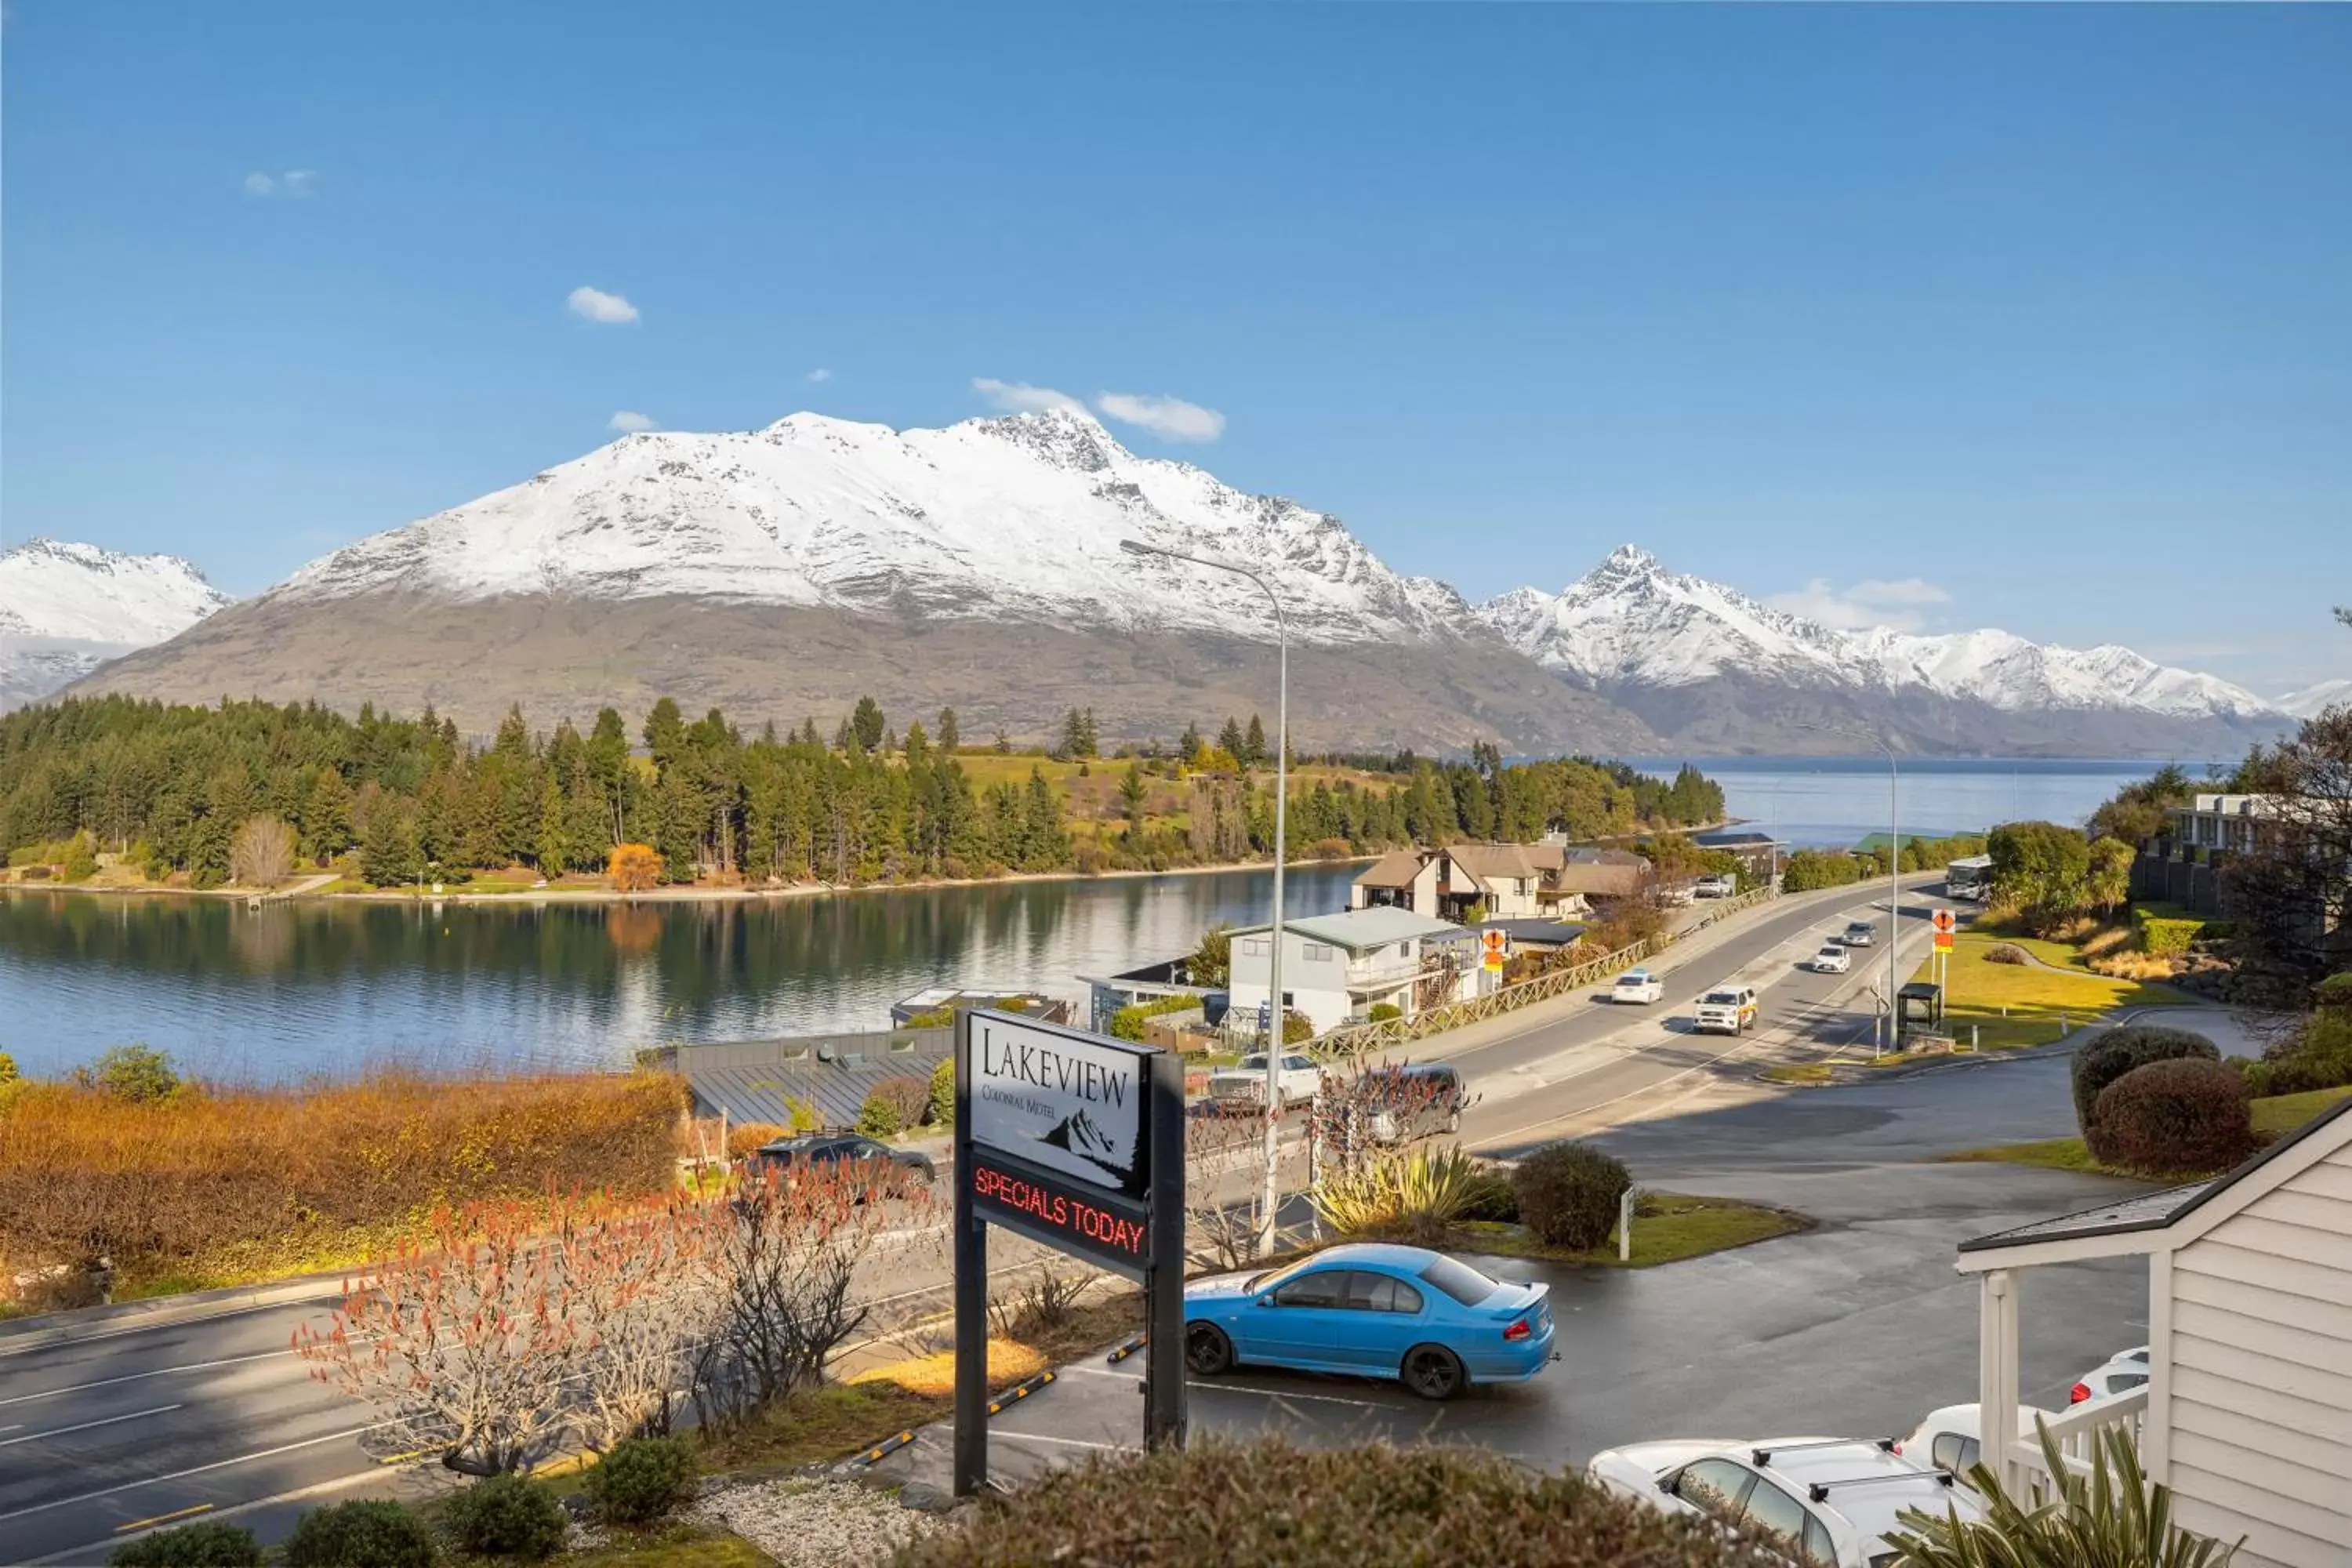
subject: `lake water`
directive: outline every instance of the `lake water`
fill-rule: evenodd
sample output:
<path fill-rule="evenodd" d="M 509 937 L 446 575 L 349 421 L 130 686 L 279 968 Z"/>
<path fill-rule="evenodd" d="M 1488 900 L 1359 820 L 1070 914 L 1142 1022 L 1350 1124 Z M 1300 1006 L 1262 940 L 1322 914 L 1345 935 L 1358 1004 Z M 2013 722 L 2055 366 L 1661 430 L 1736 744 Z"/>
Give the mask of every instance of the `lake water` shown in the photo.
<path fill-rule="evenodd" d="M 1271 874 L 1255 871 L 854 893 L 743 902 L 477 906 L 288 901 L 252 910 L 232 900 L 25 891 L 0 895 L 0 1046 L 35 1073 L 85 1061 L 112 1044 L 143 1039 L 208 1075 L 275 1079 L 397 1059 L 452 1068 L 485 1062 L 614 1063 L 644 1045 L 887 1027 L 890 1004 L 931 984 L 1016 988 L 1080 998 L 1077 978 L 1185 952 L 1207 926 L 1266 919 Z M 2150 763 L 1919 761 L 1903 763 L 1898 809 L 1905 831 L 1958 832 L 2027 816 L 2077 823 L 2120 783 L 2153 771 Z M 1743 758 L 1692 760 L 1724 784 L 1730 809 L 1799 844 L 1847 846 L 1887 821 L 1884 759 Z M 1344 908 L 1354 867 L 1294 869 L 1289 905 L 1302 914 Z M 1671 773 L 1680 757 L 1641 763 Z"/>
<path fill-rule="evenodd" d="M 89 1059 L 112 1044 L 142 1039 L 208 1076 L 270 1079 L 397 1060 L 446 1068 L 501 1062 L 614 1064 L 646 1045 L 888 1027 L 890 1004 L 931 984 L 1029 989 L 1082 999 L 1078 973 L 1100 973 L 1189 951 L 1205 928 L 1269 918 L 1271 872 L 1253 871 L 898 890 L 728 902 L 427 906 L 326 900 L 285 900 L 253 910 L 236 900 L 38 891 L 0 893 L 0 1044 L 27 1072 L 45 1073 Z M 1343 909 L 1356 866 L 1292 868 L 1286 900 L 1298 914 Z"/>
<path fill-rule="evenodd" d="M 2147 777 L 2161 764 L 2147 761 L 1950 759 L 1904 758 L 1898 761 L 1894 806 L 1901 831 L 1941 836 L 1983 832 L 1998 823 L 2037 818 L 2077 826 L 2123 783 Z M 1686 759 L 1725 788 L 1727 810 L 1796 846 L 1850 847 L 1865 834 L 1886 830 L 1890 807 L 1887 762 L 1883 755 L 1842 758 L 1753 756 Z M 1645 771 L 1670 774 L 1685 758 L 1628 759 Z M 2204 775 L 2206 763 L 2183 763 L 2192 778 Z"/>

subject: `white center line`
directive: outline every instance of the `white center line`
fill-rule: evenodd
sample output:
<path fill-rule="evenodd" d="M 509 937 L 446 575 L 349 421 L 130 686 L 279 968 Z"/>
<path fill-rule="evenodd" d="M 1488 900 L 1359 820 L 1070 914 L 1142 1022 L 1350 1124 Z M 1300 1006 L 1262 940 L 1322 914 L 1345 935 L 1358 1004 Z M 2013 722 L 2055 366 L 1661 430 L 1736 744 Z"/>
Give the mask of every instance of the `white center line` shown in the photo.
<path fill-rule="evenodd" d="M 386 1420 L 333 1432 L 318 1436 L 152 1477 L 140 1479 L 70 1497 L 60 1498 L 0 1513 L 0 1522 L 187 1478 L 352 1436 L 394 1424 Z"/>
<path fill-rule="evenodd" d="M 278 1350 L 158 1369 L 71 1385 L 33 1394 L 0 1397 L 0 1407 L 114 1385 L 142 1379 L 244 1363 L 255 1361 L 291 1356 L 298 1353 L 290 1350 Z"/>
<path fill-rule="evenodd" d="M 20 1436 L 0 1438 L 0 1447 L 25 1443 L 167 1413 L 183 1408 L 182 1403 L 166 1405 L 26 1434 Z"/>

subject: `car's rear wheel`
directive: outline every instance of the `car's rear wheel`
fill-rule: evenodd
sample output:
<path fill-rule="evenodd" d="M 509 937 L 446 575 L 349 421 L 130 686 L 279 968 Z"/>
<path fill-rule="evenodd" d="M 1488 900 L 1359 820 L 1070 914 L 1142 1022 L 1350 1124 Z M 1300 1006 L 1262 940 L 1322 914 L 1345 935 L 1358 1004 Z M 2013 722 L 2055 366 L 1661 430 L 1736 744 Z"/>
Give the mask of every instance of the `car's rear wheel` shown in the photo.
<path fill-rule="evenodd" d="M 1449 1400 L 1460 1392 L 1466 1379 L 1460 1359 L 1443 1346 L 1423 1343 L 1407 1352 L 1401 1368 L 1402 1381 L 1410 1391 L 1421 1397 L 1434 1401 Z"/>
<path fill-rule="evenodd" d="M 1194 1323 L 1187 1326 L 1184 1351 L 1187 1368 L 1192 1374 L 1204 1377 L 1219 1375 L 1230 1370 L 1234 1363 L 1231 1342 L 1222 1330 L 1209 1323 Z"/>

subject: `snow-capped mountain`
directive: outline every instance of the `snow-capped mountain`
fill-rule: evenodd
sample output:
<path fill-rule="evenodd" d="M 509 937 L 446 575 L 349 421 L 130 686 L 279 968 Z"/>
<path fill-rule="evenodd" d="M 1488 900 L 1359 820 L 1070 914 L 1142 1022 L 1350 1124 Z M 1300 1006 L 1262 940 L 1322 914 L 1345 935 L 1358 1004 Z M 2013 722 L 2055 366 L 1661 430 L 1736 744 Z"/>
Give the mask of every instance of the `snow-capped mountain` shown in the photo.
<path fill-rule="evenodd" d="M 747 434 L 635 433 L 506 490 L 352 544 L 303 568 L 268 597 L 298 600 L 398 590 L 462 600 L 550 594 L 576 598 L 639 599 L 672 596 L 1139 630 L 1271 636 L 1272 611 L 1250 583 L 1208 568 L 1121 552 L 1121 539 L 1266 567 L 1279 587 L 1295 637 L 1318 643 L 1424 640 L 1454 635 L 1468 619 L 1468 605 L 1446 584 L 1392 573 L 1333 518 L 1276 497 L 1245 495 L 1191 464 L 1135 457 L 1086 414 L 1057 409 L 907 431 L 802 413 Z"/>
<path fill-rule="evenodd" d="M 1724 584 L 1668 572 L 1654 556 L 1627 544 L 1556 596 L 1524 587 L 1485 603 L 1475 613 L 1517 649 L 1571 679 L 1605 691 L 1688 687 L 1716 679 L 1898 699 L 1914 693 L 2018 714 L 2095 710 L 2191 721 L 2262 721 L 2280 718 L 2279 708 L 2216 677 L 2158 665 L 2126 648 L 2111 645 L 2083 650 L 2036 643 L 1996 629 L 1927 637 L 1886 630 L 1843 632 L 1771 607 Z"/>
<path fill-rule="evenodd" d="M 2328 708 L 2352 703 L 2352 679 L 2337 679 L 2319 682 L 2295 691 L 2285 694 L 2275 700 L 2274 706 L 2297 720 L 2315 718 Z"/>
<path fill-rule="evenodd" d="M 110 658 L 165 640 L 231 603 L 186 560 L 163 554 L 132 555 L 83 544 L 37 538 L 0 553 L 0 711 L 31 701 L 85 676 Z"/>

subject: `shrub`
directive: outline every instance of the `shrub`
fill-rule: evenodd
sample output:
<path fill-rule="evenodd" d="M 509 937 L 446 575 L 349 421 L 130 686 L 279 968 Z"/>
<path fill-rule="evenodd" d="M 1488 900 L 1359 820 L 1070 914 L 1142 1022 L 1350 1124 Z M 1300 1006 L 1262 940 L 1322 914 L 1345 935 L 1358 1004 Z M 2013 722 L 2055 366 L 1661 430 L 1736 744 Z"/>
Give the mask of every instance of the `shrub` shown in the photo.
<path fill-rule="evenodd" d="M 456 1493 L 447 1502 L 446 1516 L 457 1542 L 467 1553 L 541 1561 L 562 1549 L 568 1522 L 563 1510 L 546 1484 L 512 1473 L 489 1476 Z"/>
<path fill-rule="evenodd" d="M 2225 1170 L 2245 1158 L 2254 1146 L 2246 1080 L 2225 1063 L 2198 1058 L 2156 1060 L 2130 1070 L 2101 1091 L 2087 1140 L 2093 1154 L 2104 1163 L 2155 1176 L 2196 1175 Z"/>
<path fill-rule="evenodd" d="M 884 1079 L 877 1085 L 869 1098 L 881 1100 L 891 1106 L 897 1114 L 901 1131 L 921 1125 L 929 1108 L 930 1097 L 930 1083 L 926 1078 L 910 1075 L 901 1075 Z"/>
<path fill-rule="evenodd" d="M 895 1100 L 883 1095 L 878 1088 L 865 1098 L 856 1124 L 856 1132 L 871 1138 L 886 1139 L 901 1131 L 905 1124 Z"/>
<path fill-rule="evenodd" d="M 585 1476 L 585 1488 L 598 1516 L 610 1523 L 644 1524 L 664 1518 L 693 1494 L 693 1457 L 686 1444 L 674 1437 L 631 1438 L 616 1444 Z"/>
<path fill-rule="evenodd" d="M 96 873 L 99 868 L 94 844 L 87 834 L 77 834 L 68 845 L 58 868 L 59 877 L 68 883 L 86 880 Z"/>
<path fill-rule="evenodd" d="M 1509 1171 L 1481 1166 L 1457 1217 L 1465 1221 L 1515 1222 L 1520 1217 L 1517 1195 Z"/>
<path fill-rule="evenodd" d="M 118 1547 L 107 1560 L 111 1568 L 259 1568 L 265 1558 L 251 1531 L 222 1521 L 202 1521 L 156 1532 Z"/>
<path fill-rule="evenodd" d="M 1370 1005 L 1367 1013 L 1367 1021 L 1376 1024 L 1402 1018 L 1402 1010 L 1399 1005 L 1391 1003 L 1381 1003 Z"/>
<path fill-rule="evenodd" d="M 141 1043 L 112 1047 L 100 1057 L 90 1075 L 97 1089 L 115 1099 L 138 1103 L 166 1100 L 177 1092 L 182 1084 L 166 1054 Z"/>
<path fill-rule="evenodd" d="M 1564 1141 L 1539 1148 L 1519 1161 L 1512 1177 L 1521 1219 L 1538 1239 L 1548 1245 L 1579 1250 L 1596 1248 L 1607 1239 L 1616 1222 L 1621 1196 L 1633 1185 L 1629 1171 L 1622 1163 L 1588 1144 Z"/>
<path fill-rule="evenodd" d="M 926 1121 L 937 1124 L 952 1124 L 955 1113 L 955 1059 L 951 1053 L 934 1068 L 929 1080 Z"/>
<path fill-rule="evenodd" d="M 308 1512 L 299 1520 L 283 1549 L 288 1568 L 432 1568 L 437 1555 L 433 1537 L 422 1519 L 409 1507 L 392 1500 L 356 1500 Z"/>
<path fill-rule="evenodd" d="M 2218 1061 L 2220 1054 L 2210 1038 L 2189 1031 L 2158 1026 L 2126 1026 L 2107 1030 L 2074 1055 L 2072 1070 L 2074 1100 L 2078 1121 L 2087 1140 L 2092 1135 L 2097 1100 L 2106 1087 L 2138 1067 L 2160 1060 L 2192 1058 Z"/>
<path fill-rule="evenodd" d="M 740 1161 L 769 1143 L 789 1136 L 787 1129 L 772 1123 L 759 1122 L 746 1122 L 731 1126 L 727 1132 L 725 1153 L 729 1159 Z"/>
<path fill-rule="evenodd" d="M 2025 950 L 2012 943 L 1997 943 L 1989 948 L 1984 954 L 1984 961 L 1992 963 L 2022 966 L 2029 963 L 2029 956 Z"/>
<path fill-rule="evenodd" d="M 2142 952 L 2156 957 L 2175 958 L 2187 956 L 2197 941 L 2205 934 L 2206 922 L 2201 920 L 2158 917 L 2143 909 L 2135 909 L 2132 918 L 2137 942 Z"/>
<path fill-rule="evenodd" d="M 2352 1012 L 2352 970 L 2327 976 L 2314 988 L 2314 1005 L 2319 1012 L 2338 1011 Z"/>
<path fill-rule="evenodd" d="M 1539 1477 L 1497 1455 L 1472 1448 L 1430 1446 L 1305 1448 L 1271 1436 L 1246 1444 L 1196 1438 L 1187 1448 L 1093 1459 L 1082 1468 L 1056 1472 L 1008 1502 L 985 1506 L 965 1529 L 940 1532 L 901 1549 L 898 1568 L 969 1568 L 1004 1563 L 1119 1563 L 1124 1568 L 1169 1568 L 1207 1563 L 1248 1563 L 1254 1568 L 1486 1568 L 1503 1563 L 1542 1563 L 1553 1568 L 1727 1568 L 1757 1563 L 1755 1550 L 1706 1526 L 1615 1497 L 1579 1473 Z"/>
<path fill-rule="evenodd" d="M 2262 1063 L 2247 1066 L 2250 1087 L 2254 1084 L 2253 1070 L 2257 1066 L 2263 1071 L 2263 1086 L 2253 1089 L 2256 1094 L 2299 1093 L 2352 1084 L 2352 1015 L 2334 1008 L 2312 1015 L 2294 1036 L 2270 1047 Z"/>
<path fill-rule="evenodd" d="M 1475 1163 L 1456 1147 L 1434 1151 L 1423 1147 L 1406 1153 L 1385 1150 L 1375 1151 L 1358 1161 L 1326 1173 L 1309 1196 L 1318 1217 L 1342 1235 L 1387 1235 L 1424 1242 L 1440 1239 L 1479 1190 L 1481 1172 Z"/>
<path fill-rule="evenodd" d="M 1199 998 L 1181 995 L 1157 998 L 1119 1008 L 1113 1014 L 1109 1032 L 1114 1037 L 1139 1042 L 1145 1038 L 1144 1021 L 1152 1016 L 1171 1013 L 1199 1009 L 1202 1005 Z"/>

